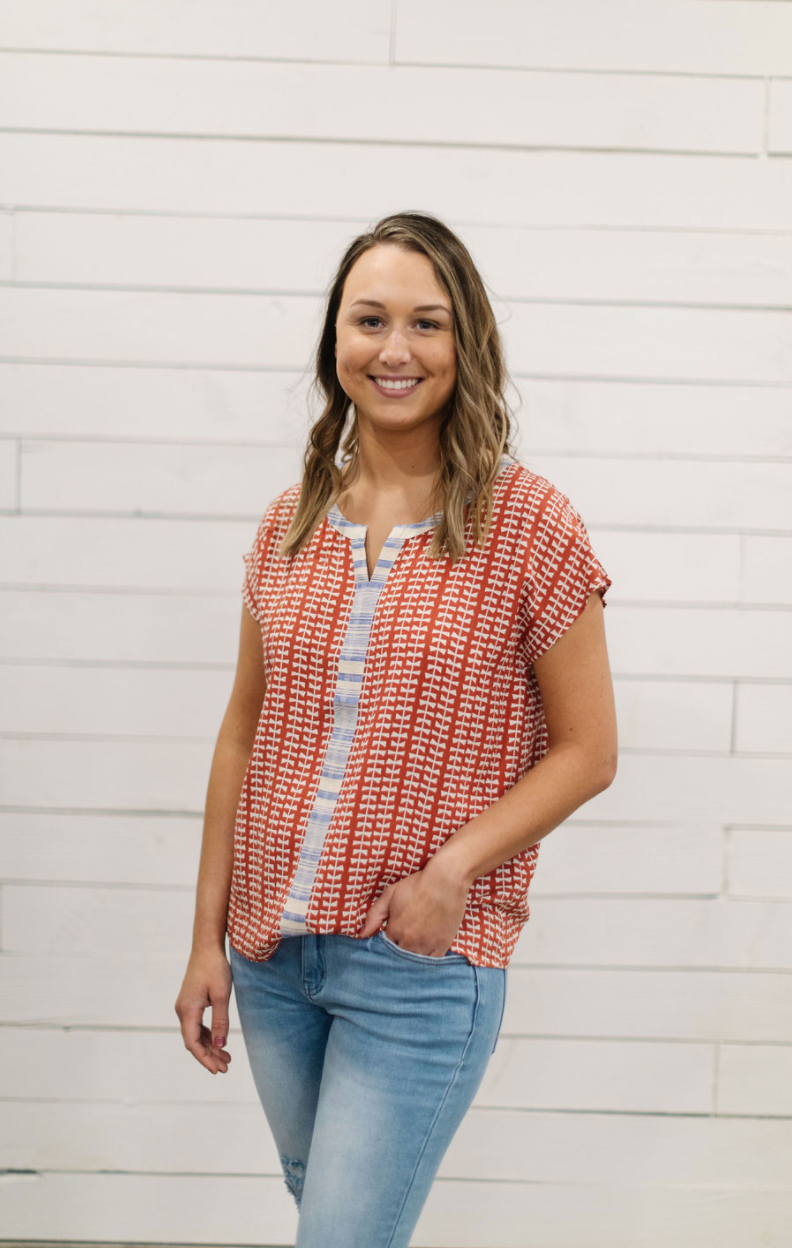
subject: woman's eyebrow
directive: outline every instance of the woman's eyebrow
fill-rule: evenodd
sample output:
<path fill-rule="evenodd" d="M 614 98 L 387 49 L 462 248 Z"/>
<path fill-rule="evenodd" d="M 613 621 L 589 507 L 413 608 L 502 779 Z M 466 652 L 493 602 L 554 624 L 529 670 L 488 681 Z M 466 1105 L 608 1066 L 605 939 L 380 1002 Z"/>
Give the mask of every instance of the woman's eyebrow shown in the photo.
<path fill-rule="evenodd" d="M 432 305 L 423 305 L 417 306 L 412 310 L 418 312 L 441 310 L 450 314 L 450 310 L 444 305 L 434 304 Z M 350 310 L 359 304 L 378 307 L 384 310 L 385 305 L 378 301 L 371 299 L 362 298 L 357 300 L 350 306 Z"/>

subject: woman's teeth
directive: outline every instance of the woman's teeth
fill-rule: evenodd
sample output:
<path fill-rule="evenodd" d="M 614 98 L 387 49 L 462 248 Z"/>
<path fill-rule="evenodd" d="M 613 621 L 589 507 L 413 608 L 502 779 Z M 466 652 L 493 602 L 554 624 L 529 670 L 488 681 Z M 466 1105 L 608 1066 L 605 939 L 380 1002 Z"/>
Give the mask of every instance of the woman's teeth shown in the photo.
<path fill-rule="evenodd" d="M 389 380 L 381 378 L 373 378 L 381 388 L 399 390 L 413 388 L 419 384 L 421 379 L 416 379 L 400 381 Z"/>

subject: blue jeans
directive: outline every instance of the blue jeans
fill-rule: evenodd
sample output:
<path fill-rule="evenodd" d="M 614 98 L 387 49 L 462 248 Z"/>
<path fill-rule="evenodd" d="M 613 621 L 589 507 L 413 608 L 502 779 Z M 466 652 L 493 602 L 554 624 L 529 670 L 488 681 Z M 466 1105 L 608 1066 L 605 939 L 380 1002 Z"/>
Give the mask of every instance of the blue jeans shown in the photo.
<path fill-rule="evenodd" d="M 296 1248 L 407 1248 L 445 1152 L 475 1096 L 497 1042 L 505 1007 L 507 969 L 475 966 L 453 950 L 438 958 L 400 948 L 382 930 L 365 940 L 337 933 L 284 937 L 269 961 L 251 962 L 231 946 L 229 954 L 238 1011 L 255 1085 L 278 1150 L 286 1183 L 300 1210 Z"/>

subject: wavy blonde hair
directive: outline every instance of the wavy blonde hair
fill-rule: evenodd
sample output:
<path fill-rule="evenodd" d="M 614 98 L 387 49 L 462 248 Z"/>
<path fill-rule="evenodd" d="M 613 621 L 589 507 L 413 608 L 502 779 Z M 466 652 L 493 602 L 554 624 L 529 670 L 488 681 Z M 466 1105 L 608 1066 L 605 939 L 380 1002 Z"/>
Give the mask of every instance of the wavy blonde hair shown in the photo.
<path fill-rule="evenodd" d="M 427 553 L 435 559 L 447 553 L 453 562 L 467 552 L 465 536 L 467 496 L 471 494 L 474 542 L 484 544 L 492 519 L 493 485 L 503 453 L 516 457 L 511 447 L 513 416 L 502 391 L 509 380 L 498 328 L 483 281 L 465 245 L 444 223 L 429 214 L 407 211 L 387 216 L 350 242 L 327 289 L 325 315 L 315 357 L 315 375 L 309 390 L 319 392 L 324 409 L 311 427 L 304 457 L 301 490 L 297 508 L 279 549 L 281 557 L 296 553 L 307 543 L 319 522 L 341 493 L 359 448 L 357 412 L 344 433 L 351 402 L 337 378 L 335 351 L 337 318 L 347 276 L 360 255 L 376 245 L 389 244 L 426 255 L 431 262 L 438 283 L 451 300 L 458 375 L 439 434 L 441 463 L 437 487 L 443 511 Z M 336 462 L 339 446 L 344 459 L 340 468 Z"/>

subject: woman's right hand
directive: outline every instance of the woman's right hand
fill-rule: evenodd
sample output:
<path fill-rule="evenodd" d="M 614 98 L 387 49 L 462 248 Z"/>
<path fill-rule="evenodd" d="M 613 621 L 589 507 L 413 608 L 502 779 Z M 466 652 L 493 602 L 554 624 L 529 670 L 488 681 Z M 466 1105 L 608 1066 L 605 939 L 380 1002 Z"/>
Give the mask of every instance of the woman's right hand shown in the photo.
<path fill-rule="evenodd" d="M 232 980 L 230 966 L 223 947 L 196 951 L 191 954 L 181 989 L 174 1007 L 180 1021 L 181 1031 L 185 1046 L 202 1065 L 212 1073 L 226 1072 L 232 1055 L 225 1049 L 229 1026 L 229 1005 Z M 203 1015 L 206 1008 L 211 1008 L 211 1031 L 203 1024 Z"/>

